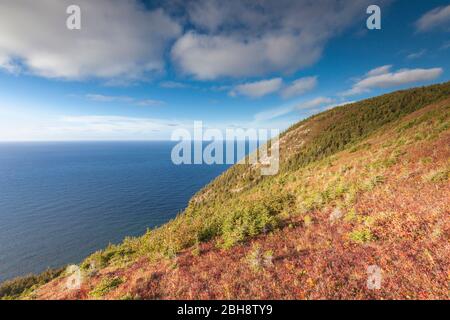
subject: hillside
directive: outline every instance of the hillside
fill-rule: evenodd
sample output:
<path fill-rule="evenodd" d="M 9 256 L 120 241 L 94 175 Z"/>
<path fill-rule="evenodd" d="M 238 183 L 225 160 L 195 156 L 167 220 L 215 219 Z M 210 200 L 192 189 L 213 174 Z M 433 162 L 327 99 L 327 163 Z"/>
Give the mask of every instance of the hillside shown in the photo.
<path fill-rule="evenodd" d="M 335 108 L 303 120 L 283 133 L 280 140 L 280 173 L 275 176 L 260 176 L 258 167 L 249 165 L 235 165 L 200 191 L 190 200 L 187 209 L 170 222 L 137 238 L 127 238 L 121 245 L 113 245 L 88 257 L 81 265 L 84 280 L 80 289 L 66 290 L 67 273 L 56 272 L 36 281 L 15 280 L 0 287 L 0 296 L 4 298 L 51 299 L 346 299 L 449 299 L 448 285 L 450 278 L 449 242 L 450 222 L 450 82 L 443 84 L 401 91 Z M 380 290 L 367 289 L 367 267 L 375 265 L 382 269 L 382 281 Z"/>

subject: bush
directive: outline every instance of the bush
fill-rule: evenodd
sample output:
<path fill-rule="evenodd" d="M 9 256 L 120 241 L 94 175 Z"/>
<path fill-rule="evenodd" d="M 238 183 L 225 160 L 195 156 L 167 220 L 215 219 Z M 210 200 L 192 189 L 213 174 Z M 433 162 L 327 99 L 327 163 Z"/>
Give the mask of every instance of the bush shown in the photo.
<path fill-rule="evenodd" d="M 255 244 L 254 246 L 253 244 L 252 250 L 247 254 L 246 259 L 251 269 L 256 272 L 261 270 L 265 267 L 269 267 L 273 265 L 273 251 L 271 250 L 266 251 L 263 253 L 259 244 Z"/>
<path fill-rule="evenodd" d="M 225 217 L 222 228 L 222 242 L 221 244 L 223 248 L 229 248 L 236 244 L 245 240 L 250 237 L 255 236 L 261 233 L 269 231 L 278 226 L 278 220 L 269 209 L 266 205 L 258 204 L 253 206 L 234 211 Z"/>
<path fill-rule="evenodd" d="M 362 244 L 368 242 L 375 240 L 375 238 L 370 229 L 366 227 L 362 228 L 360 228 L 353 231 L 349 234 L 349 239 L 353 241 L 354 242 Z"/>
<path fill-rule="evenodd" d="M 100 283 L 89 293 L 91 297 L 99 298 L 103 297 L 106 294 L 112 290 L 116 288 L 121 284 L 123 283 L 123 279 L 122 279 L 118 277 L 107 278 L 109 277 L 102 279 Z"/>
<path fill-rule="evenodd" d="M 441 183 L 447 181 L 450 177 L 450 169 L 443 169 L 439 170 L 435 170 L 427 174 L 424 178 L 425 181 L 436 183 Z"/>
<path fill-rule="evenodd" d="M 303 223 L 305 227 L 309 227 L 313 222 L 313 220 L 310 215 L 305 215 L 303 218 Z"/>
<path fill-rule="evenodd" d="M 60 275 L 66 268 L 60 268 L 58 269 L 49 269 L 42 273 L 38 275 L 31 274 L 23 277 L 18 277 L 14 279 L 5 282 L 0 285 L 0 299 L 16 299 L 27 292 L 27 291 L 31 291 L 34 287 L 43 285 L 47 283 Z"/>
<path fill-rule="evenodd" d="M 86 270 L 93 270 L 99 268 L 103 268 L 109 265 L 114 262 L 117 263 L 121 263 L 126 262 L 129 257 L 135 252 L 131 245 L 132 241 L 136 241 L 131 238 L 125 238 L 123 245 L 113 245 L 111 244 L 105 249 L 94 253 L 81 264 L 81 269 Z"/>

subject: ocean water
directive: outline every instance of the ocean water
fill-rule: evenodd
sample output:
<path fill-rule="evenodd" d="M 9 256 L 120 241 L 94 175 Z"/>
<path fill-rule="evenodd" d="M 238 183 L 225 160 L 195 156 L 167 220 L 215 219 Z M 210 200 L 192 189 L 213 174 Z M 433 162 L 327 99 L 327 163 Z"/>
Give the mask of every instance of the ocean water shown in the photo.
<path fill-rule="evenodd" d="M 16 276 L 44 271 L 47 267 L 57 267 L 72 263 L 79 263 L 89 254 L 112 243 L 119 243 L 126 236 L 137 236 L 143 234 L 148 227 L 154 227 L 165 223 L 185 208 L 190 197 L 206 184 L 227 169 L 227 165 L 173 165 L 170 156 L 174 142 L 47 142 L 43 143 L 0 143 L 0 282 Z"/>

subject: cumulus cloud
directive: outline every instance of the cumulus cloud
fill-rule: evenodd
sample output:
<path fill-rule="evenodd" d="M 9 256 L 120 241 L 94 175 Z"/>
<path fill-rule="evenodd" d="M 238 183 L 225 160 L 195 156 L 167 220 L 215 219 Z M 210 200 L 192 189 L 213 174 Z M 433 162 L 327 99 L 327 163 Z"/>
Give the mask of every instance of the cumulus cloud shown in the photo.
<path fill-rule="evenodd" d="M 291 73 L 313 64 L 320 59 L 325 46 L 329 40 L 364 18 L 365 8 L 370 4 L 370 0 L 360 0 L 353 2 L 334 0 L 266 0 L 257 2 L 236 0 L 188 0 L 184 1 L 172 0 L 158 2 L 151 6 L 145 6 L 140 0 L 79 0 L 75 3 L 81 7 L 82 30 L 70 30 L 66 29 L 66 8 L 74 2 L 67 0 L 56 1 L 52 0 L 30 1 L 0 1 L 0 68 L 9 72 L 25 72 L 44 77 L 74 80 L 93 78 L 107 79 L 107 84 L 120 85 L 164 71 L 166 51 L 177 71 L 201 80 L 212 80 L 222 77 L 235 78 L 239 77 L 262 76 L 273 73 Z M 304 83 L 300 81 L 283 94 L 289 97 L 302 92 Z M 380 0 L 378 4 L 383 5 L 390 0 Z"/>
<path fill-rule="evenodd" d="M 385 88 L 394 87 L 417 82 L 433 80 L 439 77 L 443 72 L 443 68 L 417 69 L 403 69 L 393 72 L 389 71 L 390 67 L 383 70 L 383 71 L 379 68 L 373 70 L 366 74 L 364 78 L 355 83 L 351 89 L 342 93 L 343 96 L 350 96 L 368 92 L 375 88 Z M 376 70 L 379 72 L 372 72 Z"/>
<path fill-rule="evenodd" d="M 300 95 L 305 93 L 315 88 L 317 84 L 317 77 L 315 76 L 313 77 L 306 77 L 295 80 L 289 85 L 284 88 L 282 92 L 282 97 L 287 98 Z"/>
<path fill-rule="evenodd" d="M 274 71 L 292 71 L 316 62 L 321 55 L 322 47 L 315 46 L 318 39 L 307 38 L 303 35 L 296 36 L 292 35 L 268 35 L 262 38 L 244 40 L 222 35 L 212 36 L 198 34 L 194 32 L 186 34 L 177 41 L 172 49 L 172 57 L 174 61 L 184 73 L 191 75 L 200 80 L 211 80 L 221 77 L 234 77 L 257 76 Z"/>
<path fill-rule="evenodd" d="M 364 18 L 365 8 L 370 4 L 370 0 L 360 0 L 353 2 L 334 0 L 266 0 L 257 2 L 236 0 L 188 0 L 184 1 L 172 0 L 158 2 L 151 6 L 144 6 L 140 0 L 79 0 L 75 3 L 81 7 L 82 30 L 70 30 L 66 28 L 66 8 L 74 2 L 67 0 L 56 1 L 52 0 L 30 1 L 0 1 L 0 68 L 9 72 L 25 72 L 44 77 L 77 80 L 89 78 L 107 79 L 108 84 L 119 85 L 164 72 L 166 51 L 180 73 L 202 80 L 212 80 L 222 77 L 238 78 L 236 77 L 265 76 L 271 73 L 291 73 L 315 63 L 319 60 L 326 44 L 329 40 Z M 296 88 L 285 91 L 287 96 L 294 95 Z M 383 5 L 390 0 L 380 0 L 378 4 Z"/>
<path fill-rule="evenodd" d="M 424 32 L 439 28 L 443 28 L 449 31 L 450 29 L 450 5 L 438 7 L 424 14 L 416 23 L 416 27 L 419 32 Z"/>
<path fill-rule="evenodd" d="M 138 99 L 127 96 L 116 96 L 97 94 L 87 94 L 86 97 L 89 100 L 97 102 L 116 102 L 136 105 L 139 106 L 156 106 L 164 104 L 164 102 L 159 100 L 147 99 Z"/>
<path fill-rule="evenodd" d="M 264 96 L 278 91 L 281 87 L 284 81 L 280 78 L 273 78 L 275 79 L 264 80 L 237 85 L 230 93 L 231 96 L 243 95 L 249 97 L 256 98 Z"/>
<path fill-rule="evenodd" d="M 315 63 L 320 57 L 327 41 L 337 34 L 365 16 L 361 14 L 371 1 L 361 0 L 356 2 L 319 0 L 315 1 L 303 0 L 289 0 L 250 2 L 235 0 L 224 1 L 216 0 L 190 2 L 187 16 L 194 28 L 177 40 L 171 51 L 172 60 L 183 73 L 201 80 L 208 80 L 224 77 L 260 76 L 273 72 L 292 72 Z"/>
<path fill-rule="evenodd" d="M 103 78 L 107 79 L 118 78 L 132 80 L 141 78 L 147 74 L 164 71 L 164 51 L 173 40 L 181 34 L 181 26 L 161 9 L 151 11 L 147 10 L 136 0 L 125 1 L 115 0 L 79 0 L 75 3 L 81 7 L 81 30 L 67 30 L 66 25 L 66 8 L 74 2 L 67 0 L 56 1 L 52 0 L 28 1 L 0 1 L 0 66 L 7 70 L 13 68 L 43 77 L 68 79 Z"/>

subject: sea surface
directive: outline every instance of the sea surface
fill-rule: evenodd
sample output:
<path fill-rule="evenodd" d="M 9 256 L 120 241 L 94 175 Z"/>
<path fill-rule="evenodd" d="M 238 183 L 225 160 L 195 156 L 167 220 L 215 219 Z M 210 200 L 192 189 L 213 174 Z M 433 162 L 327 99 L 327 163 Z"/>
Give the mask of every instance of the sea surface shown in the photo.
<path fill-rule="evenodd" d="M 186 207 L 191 196 L 229 167 L 225 165 L 174 165 L 171 160 L 171 152 L 174 142 L 54 142 L 23 143 L 0 143 L 0 282 L 19 275 L 42 272 L 48 267 L 57 267 L 80 262 L 88 255 L 112 243 L 119 243 L 127 236 L 139 236 L 149 228 L 165 223 Z"/>

